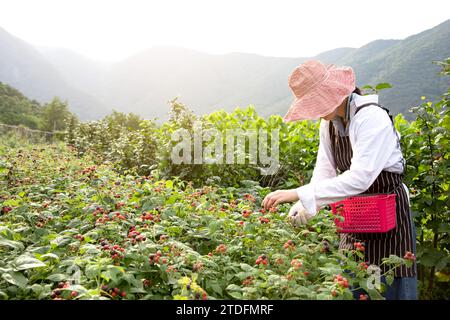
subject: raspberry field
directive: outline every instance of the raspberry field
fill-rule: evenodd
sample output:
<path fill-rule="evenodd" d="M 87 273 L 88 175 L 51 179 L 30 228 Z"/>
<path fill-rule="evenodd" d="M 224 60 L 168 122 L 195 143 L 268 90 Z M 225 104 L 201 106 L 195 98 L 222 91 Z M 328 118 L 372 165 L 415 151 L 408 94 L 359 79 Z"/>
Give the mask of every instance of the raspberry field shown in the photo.
<path fill-rule="evenodd" d="M 384 286 L 372 287 L 371 267 L 364 260 L 364 243 L 355 242 L 353 250 L 338 251 L 338 237 L 331 212 L 326 207 L 303 228 L 293 228 L 286 220 L 290 205 L 286 204 L 264 211 L 260 205 L 265 195 L 274 190 L 293 188 L 308 182 L 311 176 L 318 145 L 318 124 L 313 122 L 283 123 L 281 117 L 259 118 L 253 107 L 228 113 L 220 111 L 201 117 L 195 116 L 183 105 L 173 101 L 171 118 L 161 125 L 130 115 L 114 114 L 96 122 L 78 123 L 72 119 L 64 132 L 55 133 L 53 141 L 23 139 L 7 132 L 1 135 L 0 150 L 0 299 L 114 299 L 186 299 L 201 300 L 226 299 L 383 299 Z M 398 114 L 395 124 L 402 137 L 401 144 L 407 166 L 404 180 L 410 191 L 412 212 L 417 231 L 417 255 L 407 252 L 401 257 L 391 256 L 385 260 L 387 283 L 393 281 L 392 270 L 401 264 L 417 261 L 420 299 L 448 299 L 450 278 L 449 237 L 450 227 L 448 203 L 449 191 L 449 100 L 447 91 L 439 102 L 425 101 L 413 110 L 416 120 L 408 121 Z M 280 132 L 280 170 L 273 176 L 262 176 L 256 165 L 175 165 L 171 163 L 169 134 L 180 128 L 192 130 L 193 121 L 201 121 L 203 126 L 219 130 L 263 128 Z M 443 73 L 449 75 L 448 60 Z M 353 293 L 364 288 L 364 294 Z"/>
<path fill-rule="evenodd" d="M 348 299 L 353 297 L 348 285 L 359 286 L 368 277 L 365 264 L 358 257 L 363 257 L 361 248 L 346 254 L 357 259 L 351 259 L 336 251 L 337 237 L 334 226 L 327 211 L 303 230 L 296 230 L 285 221 L 286 206 L 266 213 L 258 205 L 268 190 L 249 182 L 247 188 L 223 188 L 207 187 L 196 189 L 180 181 L 166 180 L 158 181 L 151 177 L 120 175 L 106 165 L 96 166 L 89 155 L 79 158 L 74 151 L 61 144 L 50 146 L 1 149 L 3 161 L 8 161 L 13 167 L 2 180 L 1 253 L 1 272 L 0 293 L 2 298 L 19 299 L 219 299 L 227 298 L 244 299 L 268 298 L 273 299 Z M 356 273 L 354 278 L 342 276 L 345 268 Z M 381 297 L 376 290 L 368 290 L 373 298 Z"/>

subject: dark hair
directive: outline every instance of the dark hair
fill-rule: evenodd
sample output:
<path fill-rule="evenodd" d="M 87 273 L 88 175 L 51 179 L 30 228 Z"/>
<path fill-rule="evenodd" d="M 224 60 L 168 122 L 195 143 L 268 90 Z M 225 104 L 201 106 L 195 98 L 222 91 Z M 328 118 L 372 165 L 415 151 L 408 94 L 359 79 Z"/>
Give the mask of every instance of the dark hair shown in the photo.
<path fill-rule="evenodd" d="M 362 92 L 360 88 L 356 87 L 355 88 L 353 92 L 354 93 L 359 94 L 357 95 L 362 95 Z"/>

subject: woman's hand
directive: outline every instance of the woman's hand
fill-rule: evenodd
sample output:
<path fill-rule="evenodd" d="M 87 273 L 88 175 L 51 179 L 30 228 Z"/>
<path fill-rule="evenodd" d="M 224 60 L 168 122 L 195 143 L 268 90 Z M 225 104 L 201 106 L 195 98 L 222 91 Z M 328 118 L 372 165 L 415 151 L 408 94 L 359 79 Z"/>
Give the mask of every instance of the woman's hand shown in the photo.
<path fill-rule="evenodd" d="M 271 207 L 275 207 L 279 204 L 281 203 L 298 201 L 299 200 L 296 189 L 291 189 L 289 190 L 279 190 L 269 193 L 264 199 L 262 203 L 262 207 L 263 207 L 267 210 L 271 208 Z"/>
<path fill-rule="evenodd" d="M 288 217 L 288 218 L 290 222 L 294 227 L 298 227 L 304 225 L 306 225 L 311 218 L 313 218 L 313 215 L 309 214 L 302 204 L 300 200 L 297 203 L 292 206 L 289 212 Z"/>

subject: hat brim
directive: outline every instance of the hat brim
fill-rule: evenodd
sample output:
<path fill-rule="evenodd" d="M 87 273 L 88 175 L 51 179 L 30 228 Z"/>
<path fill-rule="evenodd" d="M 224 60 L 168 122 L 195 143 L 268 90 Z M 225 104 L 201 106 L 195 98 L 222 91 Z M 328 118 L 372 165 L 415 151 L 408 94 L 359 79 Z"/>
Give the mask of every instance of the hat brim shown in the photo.
<path fill-rule="evenodd" d="M 345 67 L 337 68 L 333 66 L 329 66 L 329 74 L 326 79 L 310 92 L 301 98 L 296 98 L 283 118 L 284 121 L 289 122 L 301 120 L 314 120 L 325 116 L 333 112 L 355 88 L 355 76 L 351 67 Z"/>

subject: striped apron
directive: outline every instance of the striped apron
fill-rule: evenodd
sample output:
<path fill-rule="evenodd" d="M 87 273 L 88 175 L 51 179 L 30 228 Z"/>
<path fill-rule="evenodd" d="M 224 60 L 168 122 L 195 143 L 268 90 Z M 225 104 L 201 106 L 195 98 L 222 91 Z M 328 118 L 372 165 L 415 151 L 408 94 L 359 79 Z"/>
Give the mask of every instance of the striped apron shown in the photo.
<path fill-rule="evenodd" d="M 412 224 L 407 193 L 403 185 L 403 174 L 389 172 L 383 170 L 378 176 L 371 186 L 361 194 L 386 193 L 396 193 L 396 228 L 384 233 L 341 233 L 339 248 L 353 250 L 355 242 L 363 242 L 365 245 L 365 259 L 368 264 L 374 264 L 380 266 L 383 273 L 387 271 L 388 266 L 381 266 L 382 258 L 387 257 L 392 254 L 403 257 L 407 251 L 414 252 Z M 329 125 L 330 140 L 332 147 L 332 151 L 337 168 L 340 173 L 350 169 L 352 154 L 352 149 L 349 136 L 340 136 L 332 122 L 330 120 Z M 416 271 L 416 265 L 409 268 L 403 266 L 396 268 L 394 272 L 396 277 L 411 277 L 415 275 Z M 356 112 L 360 111 L 359 107 Z"/>

